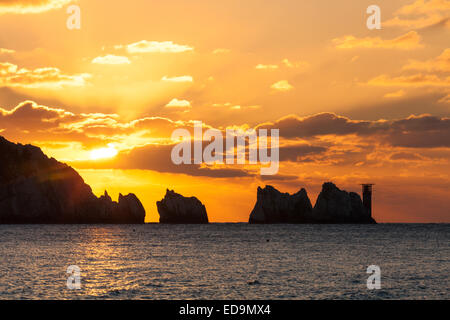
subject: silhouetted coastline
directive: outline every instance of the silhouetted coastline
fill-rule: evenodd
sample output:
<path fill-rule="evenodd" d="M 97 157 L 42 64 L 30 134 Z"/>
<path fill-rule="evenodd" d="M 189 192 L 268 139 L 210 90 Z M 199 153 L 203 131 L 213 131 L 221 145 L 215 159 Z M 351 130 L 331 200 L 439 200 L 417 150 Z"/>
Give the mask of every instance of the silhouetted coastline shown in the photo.
<path fill-rule="evenodd" d="M 145 217 L 145 209 L 135 194 L 119 195 L 118 202 L 113 201 L 107 192 L 99 198 L 94 195 L 89 185 L 86 184 L 76 170 L 69 166 L 45 155 L 40 148 L 30 145 L 15 144 L 0 136 L 0 224 L 94 224 L 98 223 L 109 224 L 143 224 Z"/>
<path fill-rule="evenodd" d="M 30 145 L 15 144 L 0 136 L 0 224 L 94 224 L 98 223 L 111 224 L 143 224 L 145 219 L 145 209 L 135 194 L 119 195 L 118 202 L 113 201 L 106 191 L 102 196 L 96 197 L 89 186 L 83 180 L 76 170 L 67 165 L 45 155 L 40 148 Z M 258 187 L 257 194 L 257 201 L 249 217 L 249 224 L 298 223 L 342 223 L 371 224 L 376 223 L 366 205 L 358 194 L 341 190 L 329 181 L 323 184 L 321 192 L 313 208 L 305 188 L 292 195 L 280 192 L 272 186 Z M 195 197 L 185 197 L 168 189 L 164 198 L 156 203 L 161 223 L 172 224 L 207 224 L 209 221 L 206 209 L 202 202 Z"/>

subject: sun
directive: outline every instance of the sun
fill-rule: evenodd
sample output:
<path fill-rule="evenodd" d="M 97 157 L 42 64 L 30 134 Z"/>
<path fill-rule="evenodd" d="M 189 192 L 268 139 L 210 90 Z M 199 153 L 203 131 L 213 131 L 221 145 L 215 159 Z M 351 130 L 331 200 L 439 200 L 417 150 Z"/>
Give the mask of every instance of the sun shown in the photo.
<path fill-rule="evenodd" d="M 106 159 L 115 157 L 118 153 L 118 152 L 114 146 L 113 144 L 108 144 L 108 146 L 107 147 L 95 149 L 90 152 L 90 159 L 93 160 Z"/>

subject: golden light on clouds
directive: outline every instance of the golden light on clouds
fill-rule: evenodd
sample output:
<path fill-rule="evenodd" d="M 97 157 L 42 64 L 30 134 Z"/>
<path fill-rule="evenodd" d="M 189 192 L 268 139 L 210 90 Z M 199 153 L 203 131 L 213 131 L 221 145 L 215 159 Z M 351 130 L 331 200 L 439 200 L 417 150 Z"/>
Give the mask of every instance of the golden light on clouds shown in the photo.
<path fill-rule="evenodd" d="M 115 157 L 118 153 L 117 149 L 114 146 L 114 144 L 108 144 L 108 146 L 107 147 L 95 149 L 90 152 L 90 159 L 93 160 L 107 159 Z"/>
<path fill-rule="evenodd" d="M 403 90 L 398 90 L 400 91 L 391 92 L 384 95 L 385 98 L 399 98 L 404 96 L 405 95 L 405 91 Z"/>
<path fill-rule="evenodd" d="M 91 75 L 87 73 L 69 75 L 62 73 L 60 69 L 53 67 L 46 67 L 33 69 L 21 68 L 14 64 L 7 62 L 0 62 L 0 86 L 9 87 L 40 88 L 61 88 L 67 86 L 84 86 Z"/>
<path fill-rule="evenodd" d="M 422 47 L 420 35 L 415 31 L 412 31 L 393 39 L 386 40 L 379 37 L 370 37 L 358 38 L 354 36 L 350 35 L 339 38 L 332 39 L 337 49 L 354 49 L 359 48 L 372 49 L 376 48 L 381 49 L 391 49 L 410 50 L 420 48 Z"/>
<path fill-rule="evenodd" d="M 182 76 L 170 77 L 165 76 L 160 80 L 164 81 L 169 82 L 193 82 L 193 78 L 194 77 L 185 75 L 186 76 Z"/>
<path fill-rule="evenodd" d="M 128 57 L 120 56 L 118 56 L 109 54 L 105 56 L 100 56 L 93 59 L 92 62 L 92 63 L 97 64 L 107 64 L 114 65 L 125 64 L 129 64 L 131 63 Z"/>
<path fill-rule="evenodd" d="M 442 78 L 435 75 L 415 74 L 416 75 L 405 76 L 391 77 L 388 75 L 381 75 L 368 81 L 368 85 L 376 86 L 399 87 L 397 86 L 406 87 L 423 87 L 427 86 L 438 87 L 450 87 L 450 77 Z"/>
<path fill-rule="evenodd" d="M 283 92 L 292 90 L 294 87 L 286 80 L 282 80 L 277 82 L 273 84 L 272 84 L 271 88 L 278 91 L 282 91 Z"/>
<path fill-rule="evenodd" d="M 58 9 L 74 1 L 72 0 L 0 0 L 0 14 L 12 13 L 16 14 L 39 13 L 54 9 Z"/>
<path fill-rule="evenodd" d="M 222 48 L 216 48 L 218 49 L 214 49 L 212 53 L 215 54 L 223 54 L 230 53 L 231 51 L 230 49 Z"/>
<path fill-rule="evenodd" d="M 450 104 L 450 93 L 448 94 L 439 100 L 439 103 L 445 103 Z"/>
<path fill-rule="evenodd" d="M 269 65 L 259 64 L 254 68 L 261 70 L 271 70 L 278 69 L 278 65 Z"/>
<path fill-rule="evenodd" d="M 291 68 L 298 68 L 303 69 L 303 70 L 308 68 L 309 67 L 309 63 L 306 61 L 296 61 L 294 62 L 289 60 L 289 59 L 286 58 L 282 60 L 282 62 L 286 67 Z"/>
<path fill-rule="evenodd" d="M 405 70 L 417 70 L 429 72 L 450 72 L 450 48 L 446 48 L 444 52 L 437 57 L 436 58 L 424 61 L 416 60 L 409 60 L 407 64 L 402 68 Z"/>
<path fill-rule="evenodd" d="M 180 100 L 176 98 L 175 98 L 170 101 L 170 102 L 166 104 L 166 107 L 171 108 L 190 108 L 191 106 L 191 105 L 190 101 L 182 99 Z"/>
<path fill-rule="evenodd" d="M 172 41 L 153 41 L 141 40 L 141 41 L 129 44 L 124 46 L 122 45 L 116 45 L 115 48 L 120 49 L 124 47 L 128 53 L 134 54 L 139 53 L 179 53 L 193 51 L 194 49 L 193 47 L 186 45 L 177 44 Z"/>
<path fill-rule="evenodd" d="M 395 12 L 395 17 L 383 23 L 383 24 L 388 27 L 417 28 L 423 28 L 435 25 L 446 21 L 450 12 L 450 2 L 447 0 L 431 0 L 427 1 L 423 0 L 416 0 L 415 2 L 403 6 Z"/>
<path fill-rule="evenodd" d="M 15 50 L 3 48 L 0 48 L 0 54 L 11 54 L 15 52 Z"/>

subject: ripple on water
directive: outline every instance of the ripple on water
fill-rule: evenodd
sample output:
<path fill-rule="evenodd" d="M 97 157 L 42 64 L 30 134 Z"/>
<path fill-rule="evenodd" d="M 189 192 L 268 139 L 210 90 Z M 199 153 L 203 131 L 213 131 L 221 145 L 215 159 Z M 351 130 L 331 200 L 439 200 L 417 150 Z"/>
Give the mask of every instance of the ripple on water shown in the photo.
<path fill-rule="evenodd" d="M 449 299 L 448 283 L 450 230 L 448 224 L 359 226 L 353 225 L 257 225 L 235 224 L 185 225 L 167 225 L 150 224 L 141 226 L 51 225 L 0 225 L 0 275 L 1 299 L 237 299 Z M 367 277 L 366 268 L 373 264 L 381 266 L 382 290 L 368 290 L 366 284 Z M 67 277 L 66 270 L 70 264 L 81 267 L 81 290 L 69 290 L 66 286 Z"/>

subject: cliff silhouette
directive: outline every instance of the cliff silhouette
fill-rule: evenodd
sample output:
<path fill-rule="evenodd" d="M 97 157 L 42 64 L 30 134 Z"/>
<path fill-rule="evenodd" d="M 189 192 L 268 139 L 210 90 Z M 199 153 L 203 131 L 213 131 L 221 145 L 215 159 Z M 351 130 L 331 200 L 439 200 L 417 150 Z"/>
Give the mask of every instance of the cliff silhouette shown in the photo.
<path fill-rule="evenodd" d="M 29 145 L 15 144 L 0 136 L 0 224 L 30 224 L 45 223 L 54 224 L 71 223 L 76 224 L 93 223 L 144 224 L 145 210 L 138 198 L 133 194 L 119 195 L 118 202 L 113 201 L 106 191 L 104 195 L 98 198 L 93 193 L 90 187 L 73 168 L 52 158 L 48 158 L 37 146 Z"/>

